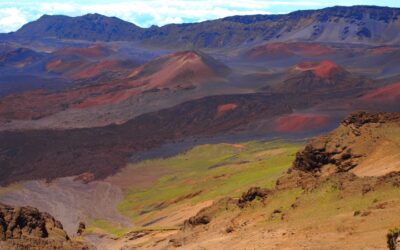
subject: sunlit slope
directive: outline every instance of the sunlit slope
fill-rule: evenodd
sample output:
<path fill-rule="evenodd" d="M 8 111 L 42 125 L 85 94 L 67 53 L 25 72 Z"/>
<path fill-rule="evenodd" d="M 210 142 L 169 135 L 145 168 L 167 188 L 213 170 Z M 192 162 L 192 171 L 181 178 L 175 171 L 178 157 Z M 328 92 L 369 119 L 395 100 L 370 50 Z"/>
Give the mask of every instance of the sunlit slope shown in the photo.
<path fill-rule="evenodd" d="M 272 142 L 249 142 L 237 144 L 210 144 L 197 146 L 186 152 L 170 158 L 144 161 L 136 164 L 131 164 L 116 175 L 105 180 L 122 187 L 124 191 L 124 199 L 118 206 L 118 211 L 132 220 L 133 225 L 138 228 L 173 228 L 181 225 L 184 220 L 195 214 L 201 209 L 212 204 L 215 200 L 228 195 L 239 195 L 250 187 L 255 185 L 270 188 L 274 187 L 276 181 L 291 165 L 297 150 L 301 147 L 301 143 L 291 143 L 280 141 Z M 122 228 L 112 222 L 94 220 L 92 224 L 93 229 L 118 234 L 131 230 L 127 228 Z"/>

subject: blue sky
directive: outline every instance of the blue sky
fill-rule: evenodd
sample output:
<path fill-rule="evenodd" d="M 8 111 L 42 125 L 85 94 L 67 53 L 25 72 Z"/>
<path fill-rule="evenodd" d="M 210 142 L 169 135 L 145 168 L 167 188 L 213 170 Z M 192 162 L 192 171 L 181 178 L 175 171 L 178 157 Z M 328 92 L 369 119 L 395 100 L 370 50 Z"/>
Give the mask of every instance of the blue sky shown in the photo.
<path fill-rule="evenodd" d="M 111 1 L 99 0 L 87 0 L 83 1 L 75 0 L 52 1 L 48 0 L 16 0 L 12 1 L 8 0 L 0 0 L 0 32 L 7 32 L 16 30 L 29 21 L 35 20 L 44 14 L 62 14 L 72 16 L 77 16 L 89 13 L 98 13 L 110 16 L 115 16 L 134 23 L 143 27 L 148 27 L 154 24 L 159 26 L 171 23 L 195 22 L 235 15 L 262 14 L 280 14 L 302 9 L 314 9 L 337 5 L 349 6 L 350 5 L 375 5 L 396 7 L 400 7 L 400 0 L 322 0 L 318 1 L 306 0 L 192 0 L 146 0 L 115 0 Z"/>

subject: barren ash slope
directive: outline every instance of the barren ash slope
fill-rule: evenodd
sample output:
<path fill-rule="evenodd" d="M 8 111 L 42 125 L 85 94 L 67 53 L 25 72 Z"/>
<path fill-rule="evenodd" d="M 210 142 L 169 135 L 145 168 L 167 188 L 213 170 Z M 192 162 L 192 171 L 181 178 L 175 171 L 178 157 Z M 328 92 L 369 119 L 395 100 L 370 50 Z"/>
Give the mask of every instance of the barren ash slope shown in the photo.
<path fill-rule="evenodd" d="M 391 243 L 396 244 L 399 208 L 400 132 L 400 84 L 399 9 L 374 6 L 338 7 L 297 12 L 281 15 L 237 16 L 190 24 L 172 24 L 159 27 L 142 28 L 117 18 L 93 14 L 76 17 L 46 15 L 14 32 L 0 36 L 0 204 L 0 224 L 0 246 L 9 249 L 35 249 L 38 245 L 44 249 L 232 249 L 265 248 L 276 249 L 386 249 L 386 233 L 391 230 Z"/>

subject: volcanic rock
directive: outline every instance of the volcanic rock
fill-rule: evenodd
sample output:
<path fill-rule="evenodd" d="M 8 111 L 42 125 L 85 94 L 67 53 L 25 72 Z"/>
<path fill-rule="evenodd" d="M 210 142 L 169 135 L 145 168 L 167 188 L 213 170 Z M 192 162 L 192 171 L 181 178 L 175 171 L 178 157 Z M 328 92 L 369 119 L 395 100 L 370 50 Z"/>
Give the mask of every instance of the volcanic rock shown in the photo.
<path fill-rule="evenodd" d="M 0 205 L 0 224 L 2 225 L 0 228 L 0 239 L 4 240 L 13 239 L 19 239 L 31 236 L 31 237 L 48 238 L 49 236 L 56 235 L 66 240 L 69 239 L 67 234 L 63 230 L 61 223 L 48 214 L 39 212 L 38 209 L 31 207 L 26 207 L 16 208 L 1 204 Z"/>
<path fill-rule="evenodd" d="M 85 244 L 72 241 L 64 230 L 62 224 L 47 213 L 41 212 L 37 209 L 32 207 L 12 207 L 4 204 L 0 204 L 0 249 L 80 249 L 89 249 L 89 247 L 84 245 Z"/>
<path fill-rule="evenodd" d="M 400 113 L 385 113 L 381 112 L 369 113 L 361 111 L 350 114 L 341 124 L 336 130 L 325 136 L 321 136 L 314 139 L 305 146 L 304 150 L 297 153 L 293 165 L 293 169 L 307 172 L 320 173 L 328 170 L 334 168 L 334 172 L 344 172 L 349 171 L 358 166 L 361 162 L 369 157 L 374 143 L 375 147 L 388 147 L 390 138 L 383 138 L 379 133 L 386 131 L 386 127 L 381 128 L 382 124 L 388 124 L 395 127 L 399 127 Z M 382 175 L 391 172 L 388 170 L 381 173 Z"/>
<path fill-rule="evenodd" d="M 243 193 L 241 197 L 238 201 L 238 206 L 242 208 L 248 203 L 256 199 L 257 198 L 264 198 L 268 195 L 269 191 L 270 190 L 259 188 L 261 187 L 251 187 L 247 192 Z"/>

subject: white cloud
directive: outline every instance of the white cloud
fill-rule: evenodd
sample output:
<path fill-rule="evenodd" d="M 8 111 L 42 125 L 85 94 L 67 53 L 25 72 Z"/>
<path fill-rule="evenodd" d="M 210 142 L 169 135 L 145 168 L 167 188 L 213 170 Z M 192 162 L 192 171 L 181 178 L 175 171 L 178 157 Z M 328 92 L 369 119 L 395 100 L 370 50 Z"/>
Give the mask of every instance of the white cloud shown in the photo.
<path fill-rule="evenodd" d="M 0 31 L 5 32 L 15 31 L 28 21 L 27 20 L 25 16 L 19 9 L 15 8 L 2 8 L 4 9 L 0 9 Z"/>
<path fill-rule="evenodd" d="M 166 17 L 158 21 L 158 24 L 161 25 L 169 24 L 173 23 L 177 24 L 175 23 L 182 23 L 183 21 L 183 19 L 179 17 Z"/>
<path fill-rule="evenodd" d="M 79 10 L 79 6 L 69 3 L 58 3 L 52 2 L 54 3 L 40 3 L 38 6 L 38 11 L 42 13 L 51 14 L 59 14 L 60 12 L 65 13 L 72 13 L 78 10 Z"/>
<path fill-rule="evenodd" d="M 107 3 L 92 3 L 80 4 L 72 2 L 62 3 L 57 3 L 43 2 L 38 5 L 37 11 L 43 14 L 63 14 L 76 16 L 88 13 L 98 13 L 109 16 L 115 16 L 128 21 L 133 22 L 138 25 L 147 27 L 154 24 L 161 26 L 170 23 L 180 23 L 185 20 L 196 21 L 201 21 L 209 19 L 214 19 L 234 15 L 265 14 L 271 13 L 263 9 L 268 5 L 264 2 L 259 0 L 241 1 L 213 1 L 209 0 L 197 1 L 182 1 L 184 0 L 164 1 L 157 0 L 149 1 L 128 1 L 124 1 Z"/>

